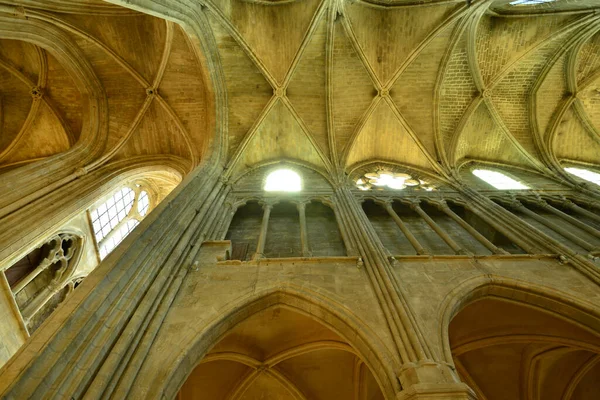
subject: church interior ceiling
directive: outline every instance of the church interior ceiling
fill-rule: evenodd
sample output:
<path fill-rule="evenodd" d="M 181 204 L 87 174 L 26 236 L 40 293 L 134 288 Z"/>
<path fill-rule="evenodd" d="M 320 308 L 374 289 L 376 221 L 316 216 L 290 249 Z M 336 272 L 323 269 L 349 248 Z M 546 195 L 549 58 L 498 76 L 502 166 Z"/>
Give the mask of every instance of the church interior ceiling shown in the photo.
<path fill-rule="evenodd" d="M 202 6 L 214 56 L 223 79 L 226 102 L 214 102 L 216 90 L 195 39 L 176 23 L 99 1 L 1 1 L 15 6 L 13 18 L 25 18 L 59 29 L 87 60 L 101 83 L 108 106 L 108 124 L 103 151 L 92 164 L 99 164 L 137 157 L 169 156 L 188 172 L 204 158 L 214 135 L 217 115 L 227 124 L 222 133 L 222 161 L 232 176 L 261 164 L 287 159 L 333 175 L 374 162 L 384 162 L 449 177 L 462 166 L 473 161 L 508 165 L 542 173 L 559 170 L 563 163 L 599 164 L 600 160 L 600 17 L 593 12 L 593 1 L 559 1 L 536 5 L 512 6 L 506 1 L 429 1 L 425 2 L 401 1 L 205 1 Z M 58 62 L 52 50 L 28 40 L 2 39 L 0 50 L 0 165 L 4 170 L 73 149 L 84 126 L 85 100 L 64 65 Z"/>

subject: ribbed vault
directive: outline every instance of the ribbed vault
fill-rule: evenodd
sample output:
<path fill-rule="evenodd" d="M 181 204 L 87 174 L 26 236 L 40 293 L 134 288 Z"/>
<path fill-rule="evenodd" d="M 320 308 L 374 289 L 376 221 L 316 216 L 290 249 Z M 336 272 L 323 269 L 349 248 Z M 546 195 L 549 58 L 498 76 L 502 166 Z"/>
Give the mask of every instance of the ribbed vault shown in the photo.
<path fill-rule="evenodd" d="M 215 128 L 215 115 L 226 120 L 223 161 L 231 175 L 279 159 L 292 159 L 333 175 L 373 160 L 385 161 L 451 177 L 465 163 L 480 161 L 510 165 L 548 174 L 562 174 L 561 163 L 600 164 L 600 99 L 600 18 L 594 13 L 595 1 L 582 0 L 512 7 L 507 0 L 462 2 L 447 0 L 417 2 L 410 0 L 345 1 L 319 0 L 274 2 L 231 0 L 202 2 L 197 11 L 185 3 L 165 3 L 158 15 L 168 8 L 177 9 L 188 18 L 202 12 L 205 48 L 214 53 L 223 82 L 224 109 L 215 111 L 212 95 L 219 87 L 207 80 L 198 43 L 176 24 L 99 1 L 56 1 L 15 0 L 29 18 L 51 23 L 68 34 L 86 55 L 104 86 L 109 108 L 109 130 L 105 152 L 95 164 L 140 156 L 168 155 L 192 168 L 199 163 Z M 72 149 L 82 127 L 77 91 L 52 55 L 34 45 L 4 40 L 0 53 L 2 139 L 0 143 L 0 163 L 6 168 Z M 127 2 L 143 10 L 149 5 Z"/>
<path fill-rule="evenodd" d="M 352 347 L 340 336 L 312 318 L 283 307 L 276 306 L 256 314 L 234 327 L 204 358 L 192 372 L 179 392 L 179 399 L 211 398 L 218 399 L 262 399 L 266 393 L 271 398 L 296 400 L 344 398 L 378 400 L 384 397 L 373 375 Z"/>
<path fill-rule="evenodd" d="M 597 333 L 555 312 L 524 304 L 517 301 L 488 297 L 468 305 L 451 321 L 449 333 L 454 362 L 460 375 L 477 393 L 479 398 L 484 400 L 505 399 L 555 399 L 559 400 L 590 399 L 597 397 L 597 380 L 600 375 L 600 341 Z"/>
<path fill-rule="evenodd" d="M 21 10 L 30 20 L 50 25 L 64 33 L 91 66 L 102 85 L 108 107 L 108 135 L 101 140 L 105 143 L 103 154 L 84 167 L 90 170 L 107 163 L 138 157 L 142 160 L 167 156 L 172 159 L 174 165 L 183 166 L 183 173 L 188 172 L 199 163 L 210 139 L 210 132 L 214 130 L 211 88 L 204 74 L 204 68 L 197 49 L 189 37 L 179 26 L 164 20 L 99 2 L 47 2 L 25 1 L 15 4 L 33 7 Z M 8 169 L 71 150 L 78 143 L 85 115 L 84 99 L 65 68 L 51 52 L 31 42 L 3 39 L 0 43 L 0 171 Z"/>

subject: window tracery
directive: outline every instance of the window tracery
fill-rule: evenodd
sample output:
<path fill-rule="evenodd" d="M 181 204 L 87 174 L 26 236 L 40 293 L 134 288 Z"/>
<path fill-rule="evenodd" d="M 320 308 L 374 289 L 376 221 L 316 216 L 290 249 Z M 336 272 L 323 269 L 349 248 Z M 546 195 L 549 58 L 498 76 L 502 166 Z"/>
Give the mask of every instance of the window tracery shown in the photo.
<path fill-rule="evenodd" d="M 30 333 L 36 329 L 66 297 L 68 293 L 63 290 L 75 270 L 83 242 L 82 237 L 69 233 L 60 233 L 53 236 L 42 245 L 32 251 L 4 272 L 9 285 L 24 322 Z"/>
<path fill-rule="evenodd" d="M 475 169 L 471 172 L 480 179 L 484 181 L 495 188 L 501 190 L 519 190 L 530 189 L 529 187 L 518 181 L 502 173 L 501 172 L 483 169 Z"/>
<path fill-rule="evenodd" d="M 145 190 L 141 184 L 133 184 L 135 185 L 126 186 L 116 191 L 104 202 L 90 212 L 90 216 L 99 253 L 101 259 L 103 259 L 133 230 L 152 208 L 154 203 L 149 191 Z"/>
<path fill-rule="evenodd" d="M 380 169 L 373 172 L 368 172 L 361 176 L 356 182 L 356 186 L 361 190 L 365 191 L 373 189 L 386 189 L 401 190 L 406 188 L 410 188 L 414 190 L 419 190 L 432 191 L 436 188 L 427 181 L 415 178 L 408 174 L 403 172 L 395 172 L 385 169 Z"/>

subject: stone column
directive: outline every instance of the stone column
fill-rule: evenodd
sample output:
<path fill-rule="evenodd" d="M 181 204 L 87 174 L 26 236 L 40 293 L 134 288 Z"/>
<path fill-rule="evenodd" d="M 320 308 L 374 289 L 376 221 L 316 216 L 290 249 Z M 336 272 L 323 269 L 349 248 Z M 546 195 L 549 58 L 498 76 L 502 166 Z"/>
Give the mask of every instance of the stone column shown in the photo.
<path fill-rule="evenodd" d="M 600 238 L 600 231 L 582 222 L 558 209 L 554 207 L 550 204 L 545 201 L 540 199 L 533 202 L 540 207 L 554 214 L 571 224 L 587 232 L 596 237 Z"/>
<path fill-rule="evenodd" d="M 505 236 L 515 244 L 529 254 L 534 254 L 539 253 L 543 250 L 539 250 L 533 247 L 528 243 L 522 240 L 520 236 L 513 233 L 507 230 L 497 222 L 499 221 L 483 212 L 478 208 L 472 206 L 468 201 L 464 207 L 472 212 L 488 224 L 495 230 Z"/>
<path fill-rule="evenodd" d="M 267 234 L 270 215 L 273 205 L 274 204 L 264 203 L 263 208 L 264 212 L 259 235 L 256 251 L 252 258 L 254 260 L 264 257 L 264 248 L 266 241 Z"/>
<path fill-rule="evenodd" d="M 588 251 L 592 251 L 596 250 L 593 245 L 572 233 L 567 231 L 558 225 L 541 216 L 535 212 L 531 210 L 525 206 L 519 201 L 515 200 L 510 203 L 510 207 L 521 212 L 526 215 L 544 225 L 574 243 Z"/>
<path fill-rule="evenodd" d="M 237 211 L 238 207 L 236 207 L 230 203 L 226 204 L 227 209 L 227 213 L 226 213 L 222 223 L 219 230 L 219 234 L 217 235 L 217 239 L 224 240 L 227 234 L 232 221 Z"/>
<path fill-rule="evenodd" d="M 567 199 L 563 199 L 560 204 L 571 210 L 598 222 L 600 222 L 600 215 L 596 215 L 596 214 L 586 209 L 579 206 L 571 201 Z"/>
<path fill-rule="evenodd" d="M 387 201 L 382 204 L 383 206 L 395 222 L 405 236 L 414 248 L 418 255 L 428 254 L 427 252 L 416 238 L 393 209 L 392 201 Z"/>
<path fill-rule="evenodd" d="M 38 293 L 34 299 L 30 301 L 27 305 L 21 312 L 24 321 L 27 326 L 31 320 L 42 307 L 56 294 L 64 287 L 64 283 L 61 287 L 57 282 L 50 282 L 42 291 Z"/>
<path fill-rule="evenodd" d="M 442 200 L 434 203 L 438 208 L 451 218 L 464 229 L 470 234 L 485 247 L 493 253 L 496 254 L 509 254 L 508 252 L 496 246 L 457 214 L 451 210 L 446 201 Z"/>
<path fill-rule="evenodd" d="M 201 243 L 210 237 L 208 233 L 213 229 L 217 214 L 210 211 L 222 204 L 230 190 L 218 179 L 215 170 L 196 171 L 196 177 L 188 179 L 177 195 L 162 202 L 121 245 L 107 257 L 51 318 L 55 322 L 36 332 L 37 340 L 29 341 L 24 349 L 9 361 L 4 371 L 10 370 L 11 374 L 0 374 L 1 397 L 14 398 L 109 398 L 113 396 L 127 398 L 142 364 L 187 273 L 193 268 Z"/>
<path fill-rule="evenodd" d="M 300 229 L 300 235 L 302 251 L 302 257 L 311 257 L 312 255 L 309 248 L 308 241 L 307 229 L 306 224 L 306 214 L 305 216 L 306 202 L 302 202 L 296 204 L 299 215 Z"/>
<path fill-rule="evenodd" d="M 430 217 L 420 206 L 420 201 L 411 201 L 409 204 L 412 209 L 423 218 L 426 222 L 444 241 L 456 254 L 468 255 L 471 254 L 469 251 L 463 248 L 451 238 L 451 236 Z"/>
<path fill-rule="evenodd" d="M 403 390 L 398 397 L 404 399 L 428 399 L 432 398 L 465 399 L 475 399 L 472 391 L 464 384 L 459 382 L 453 371 L 446 364 L 433 361 L 434 356 L 422 332 L 418 322 L 407 300 L 404 292 L 393 272 L 393 267 L 386 255 L 386 251 L 364 212 L 348 188 L 336 188 L 335 201 L 339 210 L 339 216 L 342 228 L 346 231 L 348 239 L 357 250 L 363 261 L 363 265 L 374 292 L 378 299 L 383 313 L 388 323 L 392 339 L 402 366 L 398 373 L 398 378 L 402 385 Z"/>

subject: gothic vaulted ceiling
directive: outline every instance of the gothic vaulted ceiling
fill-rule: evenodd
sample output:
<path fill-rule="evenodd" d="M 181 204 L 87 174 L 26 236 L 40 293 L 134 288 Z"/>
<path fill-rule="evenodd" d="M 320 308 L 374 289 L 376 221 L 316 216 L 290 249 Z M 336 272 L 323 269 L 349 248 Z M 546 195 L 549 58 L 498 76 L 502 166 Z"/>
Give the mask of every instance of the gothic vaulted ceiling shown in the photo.
<path fill-rule="evenodd" d="M 202 13 L 200 24 L 210 35 L 201 52 L 200 45 L 175 23 L 98 1 L 0 0 L 19 5 L 21 14 L 56 26 L 70 36 L 90 62 L 103 85 L 108 100 L 110 123 L 104 159 L 117 159 L 160 154 L 178 158 L 189 169 L 201 160 L 216 123 L 225 123 L 222 153 L 230 174 L 235 175 L 254 167 L 286 158 L 329 173 L 348 172 L 373 161 L 400 164 L 422 171 L 448 175 L 470 161 L 500 163 L 542 172 L 568 162 L 600 164 L 600 16 L 594 13 L 595 0 L 562 0 L 536 5 L 509 5 L 509 1 L 399 0 L 344 1 L 336 0 L 206 0 L 193 6 L 181 0 L 132 0 L 122 3 L 158 16 Z M 82 112 L 76 87 L 50 53 L 30 43 L 5 40 L 0 43 L 1 115 L 0 165 L 22 163 L 67 150 L 78 140 Z M 212 100 L 217 84 L 209 80 L 201 55 L 208 50 L 223 81 L 222 104 Z"/>
<path fill-rule="evenodd" d="M 189 38 L 177 24 L 115 6 L 74 1 L 14 2 L 27 8 L 16 8 L 12 18 L 26 19 L 36 26 L 48 30 L 48 39 L 53 40 L 52 33 L 57 32 L 66 36 L 60 39 L 92 68 L 88 75 L 100 81 L 102 92 L 97 93 L 107 101 L 108 130 L 103 135 L 104 150 L 92 164 L 97 165 L 127 159 L 167 158 L 183 173 L 188 172 L 197 164 L 206 145 L 207 132 L 212 130 L 212 109 L 210 91 L 207 87 L 199 55 Z M 56 49 L 24 36 L 24 40 L 0 39 L 0 171 L 70 150 L 78 141 L 84 125 L 88 98 L 82 94 L 70 73 L 74 66 L 57 61 Z"/>

